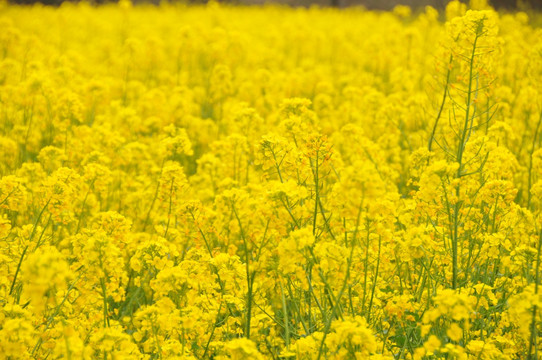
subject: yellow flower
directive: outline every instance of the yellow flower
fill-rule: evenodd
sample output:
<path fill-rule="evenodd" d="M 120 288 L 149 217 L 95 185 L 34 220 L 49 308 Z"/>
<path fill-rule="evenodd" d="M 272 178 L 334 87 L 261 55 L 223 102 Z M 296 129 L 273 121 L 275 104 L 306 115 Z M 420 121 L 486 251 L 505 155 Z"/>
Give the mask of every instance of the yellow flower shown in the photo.
<path fill-rule="evenodd" d="M 458 324 L 454 322 L 454 323 L 451 324 L 446 333 L 452 340 L 457 342 L 458 341 L 462 338 L 463 334 L 463 330 L 461 328 Z"/>
<path fill-rule="evenodd" d="M 439 349 L 441 345 L 441 341 L 434 335 L 432 335 L 425 341 L 424 346 L 425 350 L 426 349 L 428 355 L 432 355 Z"/>
<path fill-rule="evenodd" d="M 263 359 L 263 356 L 259 352 L 256 346 L 252 341 L 245 338 L 241 338 L 232 340 L 225 344 L 226 351 L 232 360 L 242 360 Z"/>

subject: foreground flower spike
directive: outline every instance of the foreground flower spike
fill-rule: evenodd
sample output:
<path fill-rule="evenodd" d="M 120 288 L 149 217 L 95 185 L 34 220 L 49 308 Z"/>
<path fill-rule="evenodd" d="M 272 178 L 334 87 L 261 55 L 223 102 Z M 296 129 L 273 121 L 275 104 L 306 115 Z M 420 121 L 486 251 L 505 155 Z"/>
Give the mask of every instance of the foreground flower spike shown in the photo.
<path fill-rule="evenodd" d="M 0 0 L 0 359 L 284 359 L 533 360 L 541 357 L 542 165 L 542 13 L 498 13 L 484 0 L 450 1 L 445 9 L 397 7 L 391 12 L 326 8 L 294 9 L 278 6 L 244 7 L 212 2 L 202 6 L 163 2 L 155 7 L 123 0 L 116 4 L 65 3 L 58 7 L 9 5 Z"/>

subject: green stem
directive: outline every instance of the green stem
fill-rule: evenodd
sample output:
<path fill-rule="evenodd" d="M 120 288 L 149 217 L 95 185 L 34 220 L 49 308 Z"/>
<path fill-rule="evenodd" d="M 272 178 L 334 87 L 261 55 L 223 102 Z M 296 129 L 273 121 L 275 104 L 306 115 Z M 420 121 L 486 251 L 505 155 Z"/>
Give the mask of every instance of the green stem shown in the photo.
<path fill-rule="evenodd" d="M 318 168 L 319 163 L 318 162 L 318 149 L 316 152 L 316 161 L 314 173 L 315 189 L 315 205 L 313 219 L 313 235 L 316 235 L 316 226 L 318 210 L 319 194 L 319 177 L 318 173 L 319 169 Z"/>
<path fill-rule="evenodd" d="M 9 295 L 12 295 L 21 266 L 29 245 L 27 245 L 23 251 L 19 260 L 13 280 L 10 289 Z M 36 220 L 33 227 L 32 232 L 29 238 L 29 243 L 32 241 L 35 235 L 37 227 L 40 221 L 43 214 L 51 200 L 51 198 L 49 198 L 45 205 L 40 212 L 37 219 Z"/>
<path fill-rule="evenodd" d="M 538 359 L 537 332 L 536 322 L 537 310 L 538 310 L 537 305 L 534 305 L 532 310 L 531 331 L 531 336 L 529 344 L 528 357 L 529 360 L 533 360 Z M 537 249 L 536 267 L 535 278 L 535 296 L 538 295 L 540 276 L 540 264 L 541 260 L 542 240 L 542 230 L 539 234 L 539 239 Z M 533 352 L 533 345 L 534 347 L 534 355 Z"/>
<path fill-rule="evenodd" d="M 530 208 L 532 195 L 531 193 L 532 183 L 532 176 L 533 158 L 533 154 L 535 150 L 536 145 L 539 131 L 542 121 L 542 111 L 541 111 L 539 119 L 537 123 L 533 138 L 529 159 L 528 178 L 528 187 L 527 191 L 528 193 L 527 208 Z"/>
<path fill-rule="evenodd" d="M 146 228 L 148 225 L 150 218 L 150 216 L 157 198 L 158 196 L 159 189 L 160 185 L 160 181 L 158 180 L 153 198 L 153 199 L 149 208 L 143 225 L 142 232 L 145 232 Z M 162 163 L 162 164 L 159 176 L 159 178 L 162 174 L 165 163 L 165 158 Z"/>
<path fill-rule="evenodd" d="M 169 206 L 167 219 L 167 223 L 165 231 L 163 237 L 165 238 L 167 235 L 169 229 L 171 216 L 172 204 L 172 197 L 174 182 L 175 178 L 173 177 L 171 181 L 170 191 L 169 198 Z"/>
<path fill-rule="evenodd" d="M 247 301 L 246 324 L 245 337 L 250 340 L 251 318 L 253 296 L 253 289 L 254 273 L 251 274 L 249 262 L 250 262 L 248 243 L 246 239 L 245 233 L 242 224 L 235 207 L 232 201 L 232 210 L 237 220 L 240 230 L 241 237 L 243 241 L 245 249 L 245 267 L 247 282 Z"/>
<path fill-rule="evenodd" d="M 103 308 L 104 324 L 104 328 L 108 327 L 108 320 L 107 311 L 108 313 L 107 300 L 106 287 L 104 278 L 101 278 L 100 280 L 102 292 L 103 300 Z"/>
<path fill-rule="evenodd" d="M 317 360 L 321 359 L 326 338 L 331 326 L 332 321 L 340 305 L 340 301 L 347 286 L 350 277 L 350 273 L 355 245 L 355 241 L 352 241 L 351 246 L 351 250 L 349 256 L 347 260 L 347 269 L 343 283 L 340 291 L 338 295 L 332 308 L 331 316 L 328 318 L 323 331 L 323 334 L 318 353 Z"/>
<path fill-rule="evenodd" d="M 463 156 L 467 139 L 467 133 L 469 132 L 470 112 L 473 89 L 472 90 L 475 53 L 478 40 L 483 28 L 483 20 L 478 25 L 474 41 L 469 64 L 469 79 L 465 115 L 465 119 L 463 129 L 458 147 L 456 160 L 459 165 L 456 175 L 456 179 L 458 179 L 462 176 Z M 458 281 L 458 242 L 459 214 L 461 206 L 461 202 L 457 200 L 456 204 L 454 206 L 454 223 L 452 241 L 452 288 L 456 290 Z M 458 182 L 456 189 L 456 199 L 460 199 L 460 183 Z"/>
<path fill-rule="evenodd" d="M 450 55 L 447 73 L 446 77 L 446 81 L 440 107 L 436 118 L 435 121 L 429 141 L 428 146 L 428 151 L 431 152 L 432 148 L 432 144 L 434 140 L 435 135 L 439 120 L 442 114 L 446 100 L 448 89 L 448 88 L 450 81 L 451 70 L 451 66 L 453 59 L 453 55 Z"/>
<path fill-rule="evenodd" d="M 367 316 L 367 322 L 370 323 L 370 319 L 372 308 L 374 296 L 378 279 L 381 252 L 382 238 L 380 235 L 379 238 L 377 261 L 374 278 L 371 294 L 368 311 Z"/>
<path fill-rule="evenodd" d="M 284 321 L 285 337 L 285 341 L 287 349 L 289 348 L 290 342 L 289 326 L 288 313 L 286 304 L 286 300 L 282 283 L 280 283 L 282 298 L 283 311 Z"/>

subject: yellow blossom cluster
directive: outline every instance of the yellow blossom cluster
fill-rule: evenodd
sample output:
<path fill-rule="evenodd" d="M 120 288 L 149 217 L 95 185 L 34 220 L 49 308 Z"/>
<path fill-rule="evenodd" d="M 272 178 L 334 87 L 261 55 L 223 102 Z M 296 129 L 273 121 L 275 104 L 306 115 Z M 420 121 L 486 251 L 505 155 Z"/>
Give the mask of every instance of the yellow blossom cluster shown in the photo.
<path fill-rule="evenodd" d="M 124 0 L 116 4 L 65 3 L 58 7 L 9 5 L 0 0 L 0 359 L 312 359 L 458 359 L 537 359 L 542 352 L 541 272 L 542 252 L 542 15 L 535 13 L 498 13 L 485 0 L 451 1 L 443 12 L 430 7 L 415 12 L 403 5 L 390 12 L 367 11 L 362 8 L 338 9 L 234 6 L 210 2 L 205 5 L 136 5 Z"/>

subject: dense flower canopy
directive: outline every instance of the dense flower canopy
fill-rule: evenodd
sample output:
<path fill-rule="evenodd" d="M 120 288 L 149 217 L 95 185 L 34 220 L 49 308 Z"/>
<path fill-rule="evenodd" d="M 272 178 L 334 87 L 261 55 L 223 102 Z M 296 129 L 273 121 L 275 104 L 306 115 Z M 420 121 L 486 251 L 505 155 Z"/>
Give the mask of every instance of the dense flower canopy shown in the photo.
<path fill-rule="evenodd" d="M 59 7 L 0 5 L 0 358 L 14 359 L 536 359 L 542 343 L 537 333 L 542 329 L 540 278 L 542 235 L 542 33 L 539 13 L 497 13 L 481 0 L 473 0 L 469 6 L 453 0 L 442 13 L 430 7 L 416 14 L 401 6 L 390 12 L 343 9 L 226 6 L 221 4 L 136 6 L 124 0 L 117 5 L 64 4 Z"/>

